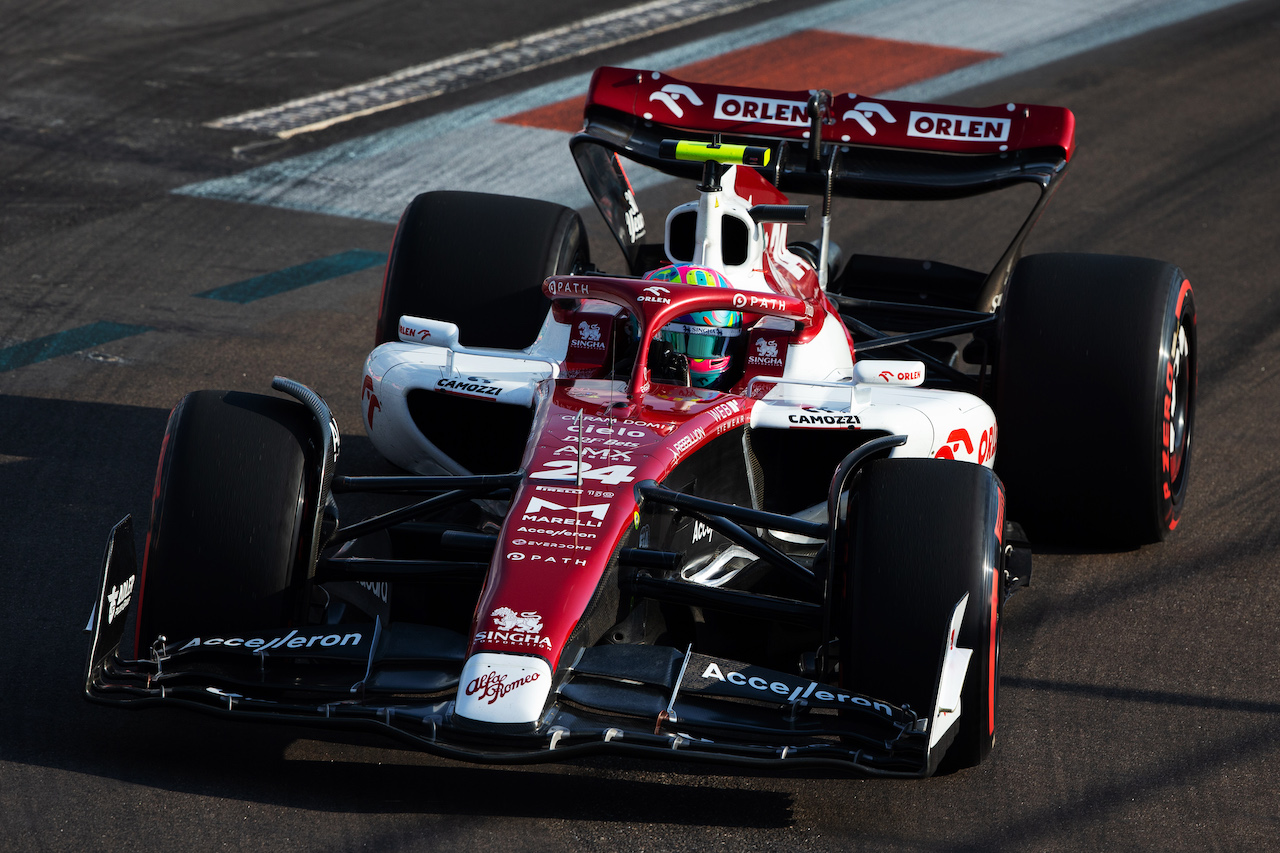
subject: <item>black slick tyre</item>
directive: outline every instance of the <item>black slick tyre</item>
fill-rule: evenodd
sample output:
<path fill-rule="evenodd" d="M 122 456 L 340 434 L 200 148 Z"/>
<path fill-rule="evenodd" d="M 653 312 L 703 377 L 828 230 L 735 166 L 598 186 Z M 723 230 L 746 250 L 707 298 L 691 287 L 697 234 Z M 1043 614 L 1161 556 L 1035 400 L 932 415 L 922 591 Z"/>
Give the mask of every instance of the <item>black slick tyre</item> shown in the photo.
<path fill-rule="evenodd" d="M 1008 489 L 1010 518 L 1022 524 L 1032 542 L 1073 546 L 1133 546 L 1161 540 L 1177 527 L 1186 494 L 1195 414 L 1197 349 L 1195 297 L 1184 273 L 1173 265 L 1149 259 L 1103 255 L 1049 254 L 1024 257 L 1016 267 L 1002 306 L 1001 349 L 997 368 L 998 472 Z"/>
<path fill-rule="evenodd" d="M 184 638 L 289 626 L 302 617 L 310 565 L 311 526 L 315 519 L 320 454 L 310 413 L 302 404 L 280 398 L 236 392 L 202 391 L 186 395 L 171 413 L 161 451 L 143 565 L 137 621 L 137 652 L 143 657 L 159 634 L 172 642 Z"/>
<path fill-rule="evenodd" d="M 1003 492 L 999 481 L 990 469 L 972 463 L 922 459 L 891 459 L 871 463 L 863 472 L 856 493 L 845 573 L 845 601 L 841 655 L 842 682 L 847 689 L 912 709 L 927 719 L 933 713 L 951 618 L 960 600 L 967 600 L 956 646 L 972 650 L 962 688 L 959 719 L 950 724 L 955 733 L 939 768 L 946 771 L 979 764 L 994 744 L 999 670 L 1001 540 L 1003 533 Z"/>
<path fill-rule="evenodd" d="M 399 319 L 406 314 L 451 322 L 460 326 L 460 343 L 473 347 L 524 349 L 535 341 L 550 305 L 540 289 L 545 278 L 582 270 L 589 261 L 586 231 L 579 215 L 570 208 L 539 200 L 471 192 L 438 191 L 418 195 L 402 214 L 389 256 L 376 330 L 376 344 L 397 340 Z"/>

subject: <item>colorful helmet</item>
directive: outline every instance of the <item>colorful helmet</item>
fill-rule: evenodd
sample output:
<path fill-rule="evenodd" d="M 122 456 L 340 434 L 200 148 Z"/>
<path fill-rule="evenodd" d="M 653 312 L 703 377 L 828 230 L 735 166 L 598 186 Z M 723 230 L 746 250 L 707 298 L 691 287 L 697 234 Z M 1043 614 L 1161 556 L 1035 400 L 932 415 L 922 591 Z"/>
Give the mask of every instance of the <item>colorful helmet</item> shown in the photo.
<path fill-rule="evenodd" d="M 737 311 L 716 310 L 699 312 L 681 316 L 663 328 L 659 336 L 672 345 L 675 351 L 688 356 L 691 381 L 695 387 L 709 387 L 719 380 L 731 367 L 733 345 L 742 333 L 742 313 Z M 730 284 L 721 273 L 712 269 L 683 264 L 663 267 L 645 274 L 645 280 L 662 281 L 682 284 L 730 288 Z"/>

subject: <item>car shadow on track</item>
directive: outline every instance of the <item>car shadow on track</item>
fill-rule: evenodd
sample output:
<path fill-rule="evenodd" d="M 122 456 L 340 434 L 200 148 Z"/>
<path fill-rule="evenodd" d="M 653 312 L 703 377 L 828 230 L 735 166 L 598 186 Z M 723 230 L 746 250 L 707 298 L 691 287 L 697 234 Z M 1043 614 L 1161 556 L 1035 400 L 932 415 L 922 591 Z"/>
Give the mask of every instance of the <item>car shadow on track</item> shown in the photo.
<path fill-rule="evenodd" d="M 507 768 L 478 767 L 436 759 L 377 738 L 301 730 L 295 727 L 248 725 L 170 709 L 134 711 L 93 705 L 81 699 L 87 639 L 83 629 L 95 596 L 103 550 L 111 525 L 126 513 L 135 516 L 136 545 L 141 555 L 157 457 L 169 411 L 164 409 L 0 395 L 0 520 L 5 552 L 0 574 L 11 601 L 21 603 L 0 625 L 0 641 L 8 652 L 0 658 L 0 783 L 24 764 L 84 774 L 91 788 L 109 789 L 122 783 L 181 793 L 330 812 L 474 814 L 576 818 L 587 812 L 602 821 L 714 825 L 717 813 L 736 826 L 780 827 L 792 825 L 791 795 L 769 791 L 733 790 L 674 780 L 658 766 L 596 759 L 572 765 Z M 340 473 L 378 474 L 394 472 L 363 435 L 343 436 Z"/>
<path fill-rule="evenodd" d="M 175 710 L 128 711 L 94 706 L 62 695 L 50 731 L 19 747 L 5 760 L 50 767 L 98 777 L 95 786 L 136 785 L 174 793 L 329 813 L 476 815 L 574 820 L 587 816 L 605 822 L 716 825 L 721 814 L 724 826 L 782 828 L 793 825 L 792 796 L 781 790 L 751 790 L 677 781 L 640 764 L 603 762 L 531 767 L 479 767 L 386 749 L 383 740 L 337 735 L 338 741 L 312 741 L 327 734 L 285 726 L 248 725 Z"/>

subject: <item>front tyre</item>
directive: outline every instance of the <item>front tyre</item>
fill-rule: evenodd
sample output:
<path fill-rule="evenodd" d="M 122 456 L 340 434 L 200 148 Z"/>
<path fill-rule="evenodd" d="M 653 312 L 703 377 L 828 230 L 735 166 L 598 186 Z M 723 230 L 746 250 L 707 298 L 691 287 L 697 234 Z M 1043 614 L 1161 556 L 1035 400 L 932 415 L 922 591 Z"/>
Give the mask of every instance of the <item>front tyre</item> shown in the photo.
<path fill-rule="evenodd" d="M 972 650 L 962 687 L 959 719 L 950 724 L 955 734 L 939 766 L 945 771 L 976 765 L 984 759 L 994 744 L 999 667 L 1001 549 L 1004 501 L 1000 482 L 989 468 L 965 462 L 923 459 L 889 459 L 868 464 L 857 489 L 845 576 L 844 634 L 841 638 L 842 684 L 848 689 L 900 705 L 906 704 L 926 719 L 934 711 L 950 621 L 958 602 L 969 596 L 955 646 Z M 948 724 L 931 719 L 930 726 Z"/>
<path fill-rule="evenodd" d="M 160 634 L 171 640 L 295 625 L 305 616 L 311 536 L 320 486 L 318 482 L 320 450 L 310 412 L 300 403 L 275 397 L 228 391 L 200 391 L 185 396 L 171 413 L 161 451 L 143 566 L 137 621 L 136 650 L 141 657 Z"/>

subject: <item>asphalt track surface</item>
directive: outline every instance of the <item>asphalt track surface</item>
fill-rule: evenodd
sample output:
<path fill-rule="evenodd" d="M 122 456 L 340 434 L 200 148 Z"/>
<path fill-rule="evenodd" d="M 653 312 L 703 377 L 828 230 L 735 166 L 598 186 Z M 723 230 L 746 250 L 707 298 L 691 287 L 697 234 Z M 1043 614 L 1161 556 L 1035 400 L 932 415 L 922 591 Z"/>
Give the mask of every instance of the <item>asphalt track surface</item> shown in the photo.
<path fill-rule="evenodd" d="M 434 759 L 372 739 L 321 740 L 311 730 L 240 725 L 178 712 L 125 712 L 80 700 L 87 620 L 107 529 L 126 512 L 145 520 L 159 441 L 169 407 L 188 389 L 264 390 L 277 372 L 322 391 L 347 429 L 342 466 L 349 472 L 381 469 L 358 428 L 358 373 L 372 336 L 380 276 L 376 267 L 243 306 L 190 295 L 350 249 L 386 250 L 389 225 L 169 195 L 171 188 L 245 169 L 230 150 L 256 138 L 203 128 L 199 123 L 576 19 L 622 3 L 432 3 L 430 13 L 406 2 L 111 5 L 3 3 L 0 19 L 0 350 L 89 323 L 143 324 L 154 330 L 1 372 L 0 376 L 0 848 L 7 850 L 742 850 L 1268 850 L 1280 839 L 1280 630 L 1276 548 L 1280 541 L 1280 332 L 1280 239 L 1280 4 L 1249 2 L 953 96 L 955 103 L 1042 102 L 1075 110 L 1080 147 L 1068 179 L 1033 234 L 1027 251 L 1099 251 L 1175 260 L 1196 286 L 1201 360 L 1191 495 L 1173 539 L 1132 552 L 1037 554 L 1034 584 L 1006 609 L 999 742 L 982 767 L 925 781 L 889 782 L 813 774 L 763 776 L 680 765 L 607 760 L 504 770 Z M 968 260 L 999 213 L 985 202 L 945 212 L 838 210 L 841 243 L 913 254 L 926 233 L 941 260 Z M 547 70 L 240 154 L 263 162 L 556 76 Z M 1090 410 L 1087 377 L 1062 392 L 1062 414 L 1084 430 L 1105 429 L 1107 413 Z M 767 4 L 732 18 L 731 24 L 761 21 L 780 11 Z M 622 62 L 645 44 L 573 63 Z M 642 199 L 653 217 L 672 194 L 664 189 Z M 1105 489 L 1107 471 L 1081 470 Z"/>

